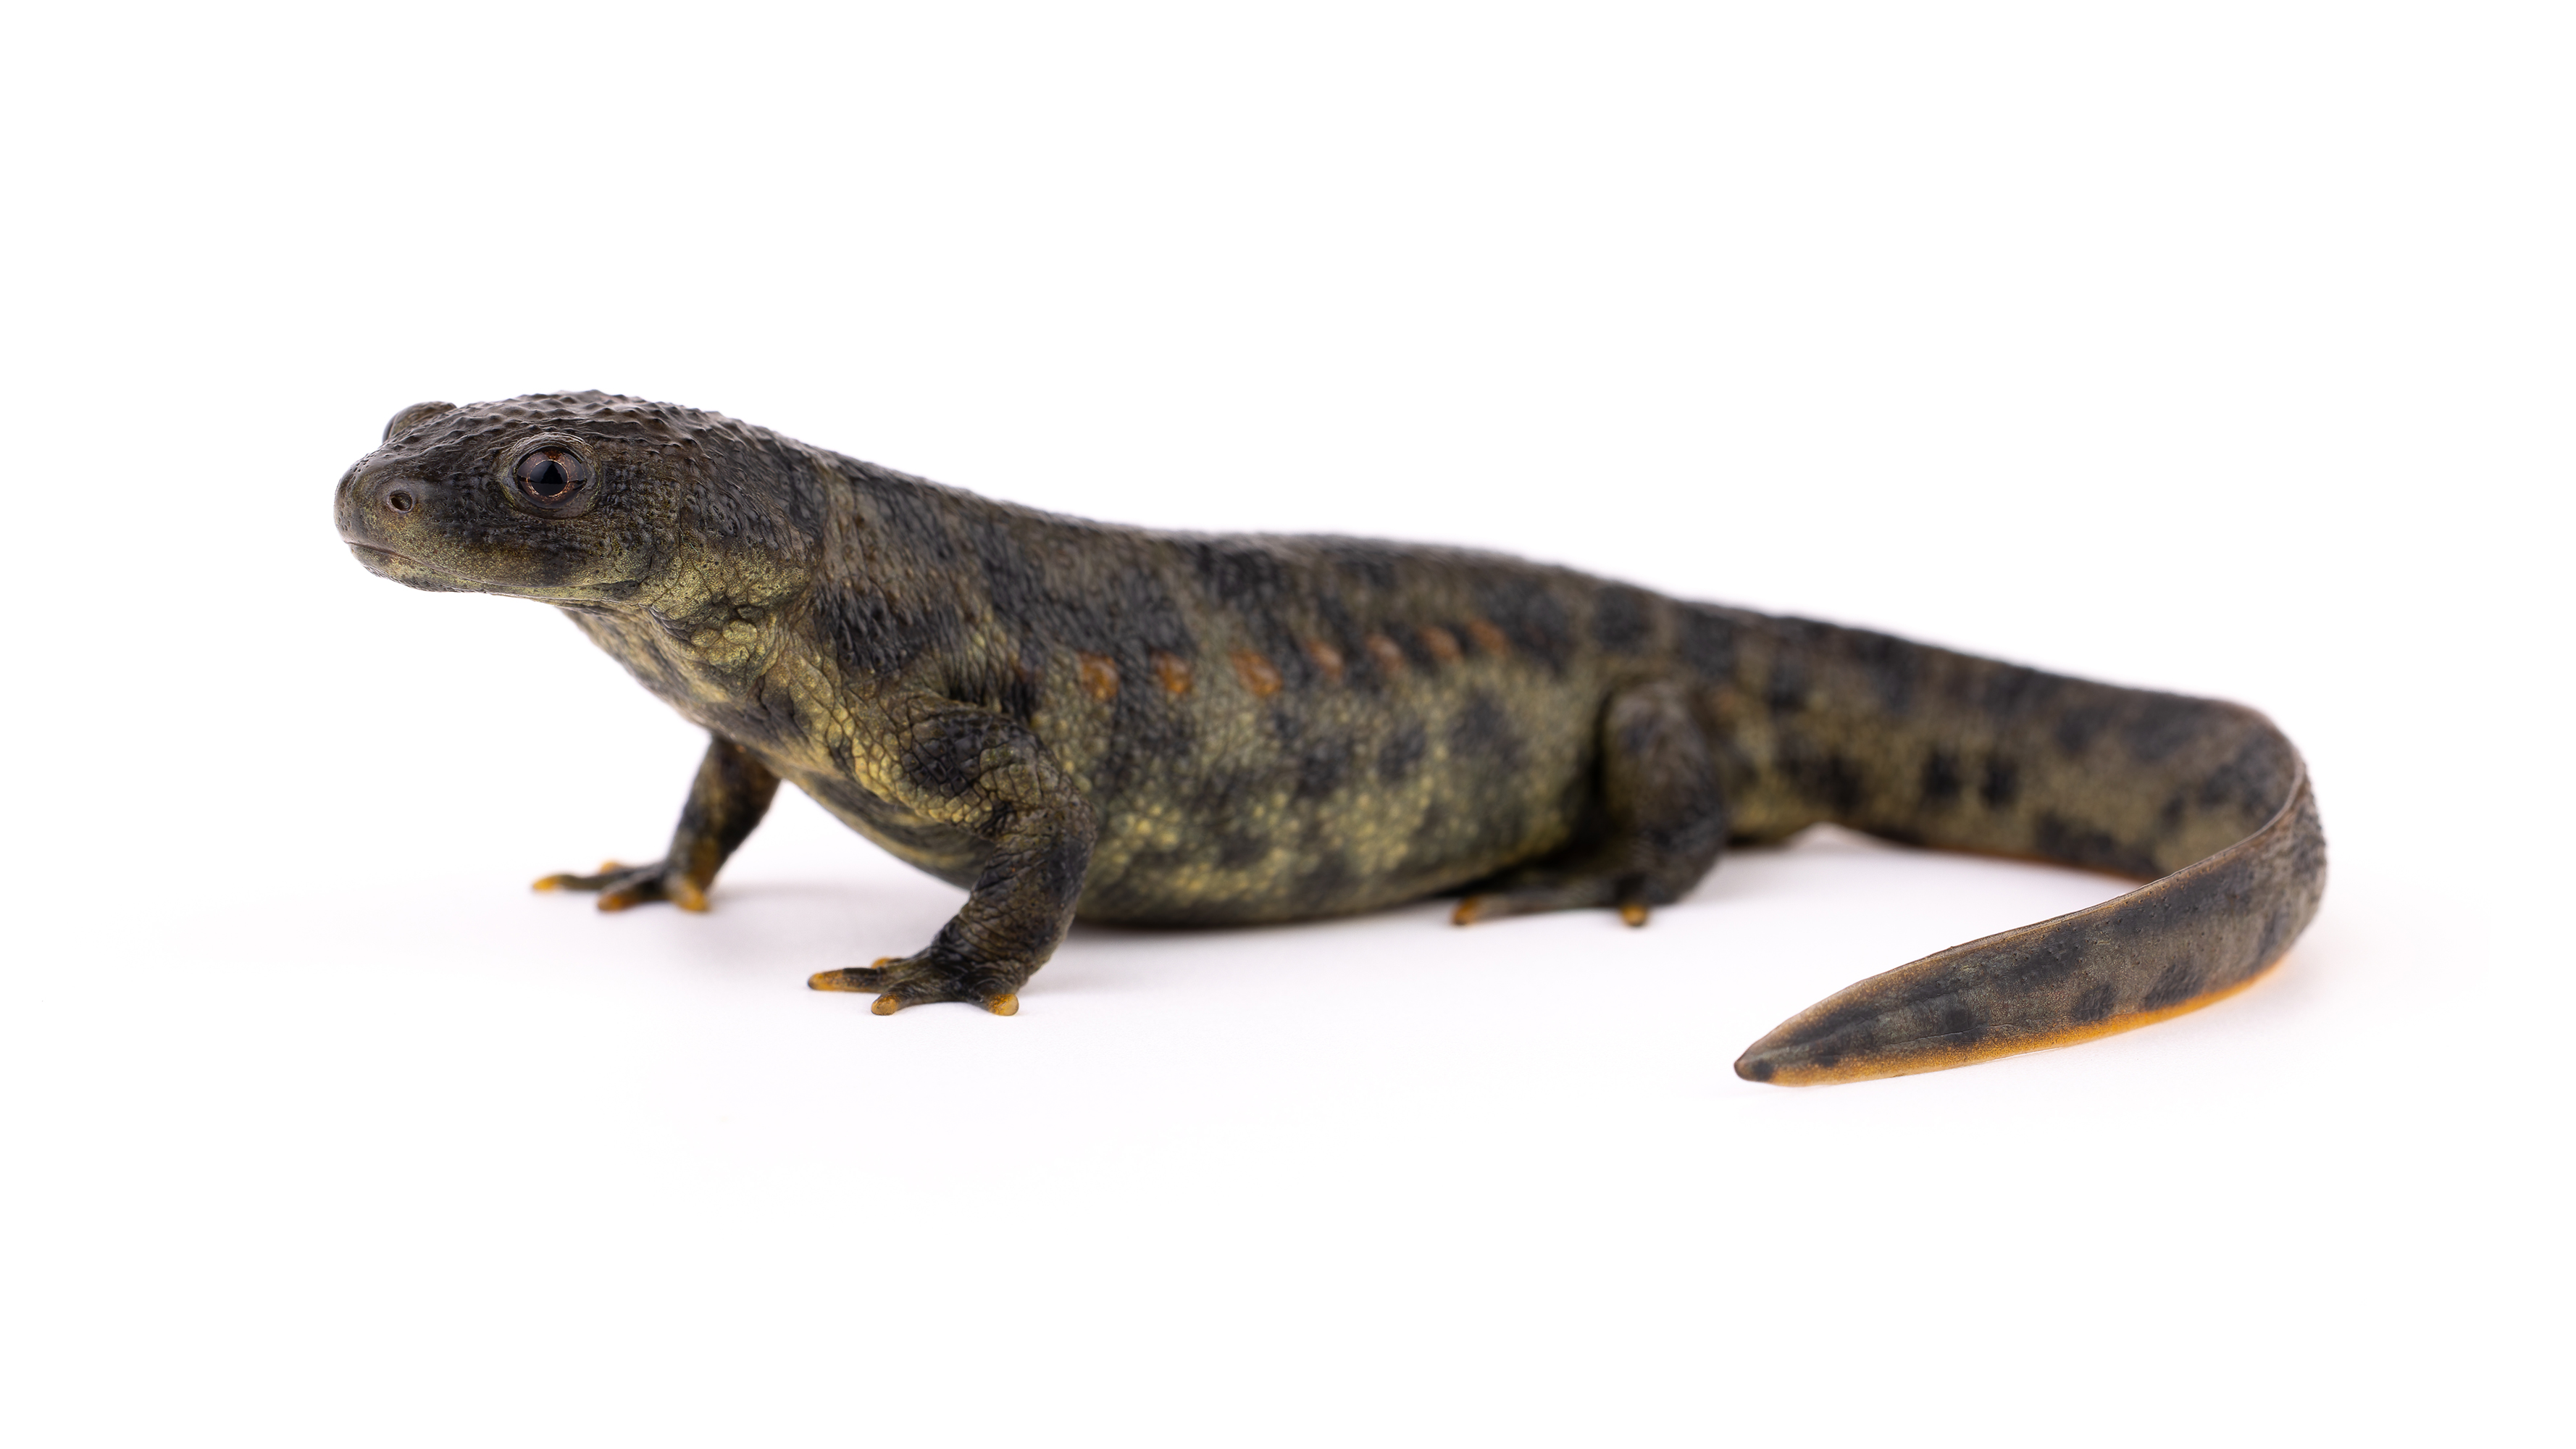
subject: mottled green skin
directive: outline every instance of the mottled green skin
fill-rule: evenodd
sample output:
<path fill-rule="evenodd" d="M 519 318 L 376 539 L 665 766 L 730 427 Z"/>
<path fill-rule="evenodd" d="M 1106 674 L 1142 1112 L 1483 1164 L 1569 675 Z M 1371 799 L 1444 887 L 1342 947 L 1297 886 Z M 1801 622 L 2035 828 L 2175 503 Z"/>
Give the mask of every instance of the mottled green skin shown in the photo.
<path fill-rule="evenodd" d="M 1643 907 L 1680 898 L 1731 840 L 1770 840 L 1828 818 L 1904 841 L 2035 856 L 2155 877 L 2223 851 L 2275 818 L 2302 777 L 2296 754 L 2260 716 L 2230 705 L 2088 684 L 1857 631 L 1678 601 L 1568 571 L 1494 555 L 1348 539 L 1192 535 L 1105 526 L 977 498 L 695 410 L 588 393 L 408 409 L 340 484 L 338 526 L 368 568 L 416 587 L 503 593 L 549 601 L 714 741 L 668 860 L 614 876 L 562 879 L 631 899 L 696 900 L 785 779 L 894 854 L 972 891 L 967 907 L 924 953 L 817 983 L 886 991 L 885 1007 L 938 999 L 1007 1004 L 1071 921 L 1249 923 L 1358 911 L 1472 889 L 1481 915 L 1576 905 Z M 511 489 L 514 461 L 546 445 L 579 453 L 593 474 L 570 517 L 535 509 Z M 2258 902 L 2284 946 L 2315 902 Z M 2142 1000 L 2146 983 L 2095 961 L 2070 965 Z M 2014 1002 L 1977 1001 L 1979 1022 L 2009 1029 Z"/>

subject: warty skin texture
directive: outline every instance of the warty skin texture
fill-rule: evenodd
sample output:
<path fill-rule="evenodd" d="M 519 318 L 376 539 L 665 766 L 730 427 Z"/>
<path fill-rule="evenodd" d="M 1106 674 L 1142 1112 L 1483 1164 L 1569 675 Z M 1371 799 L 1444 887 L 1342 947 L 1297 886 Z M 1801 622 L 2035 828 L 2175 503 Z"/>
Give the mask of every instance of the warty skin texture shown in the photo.
<path fill-rule="evenodd" d="M 1955 948 L 1851 987 L 1783 1024 L 1736 1063 L 1748 1080 L 1817 1083 L 1935 1069 L 2144 1025 L 2240 988 L 2276 960 L 2313 915 L 2324 879 L 2323 839 L 2300 757 L 2268 720 L 2235 705 L 2072 680 L 1854 629 L 1694 603 L 1499 555 L 1343 538 L 1198 535 L 1106 526 L 981 499 L 694 409 L 584 392 L 404 409 L 337 488 L 339 533 L 366 568 L 415 588 L 498 593 L 548 602 L 711 739 L 665 860 L 539 883 L 599 893 L 604 910 L 663 899 L 694 910 L 784 780 L 896 855 L 971 892 L 959 915 L 915 955 L 816 975 L 817 988 L 878 992 L 876 1010 L 960 1000 L 1006 1014 L 1074 920 L 1205 925 L 1291 920 L 1457 893 L 1460 923 L 1537 910 L 1610 907 L 1636 925 L 1692 888 L 1729 842 L 1772 841 L 1827 819 L 1905 843 L 2047 859 L 2153 882 L 2096 908 Z"/>

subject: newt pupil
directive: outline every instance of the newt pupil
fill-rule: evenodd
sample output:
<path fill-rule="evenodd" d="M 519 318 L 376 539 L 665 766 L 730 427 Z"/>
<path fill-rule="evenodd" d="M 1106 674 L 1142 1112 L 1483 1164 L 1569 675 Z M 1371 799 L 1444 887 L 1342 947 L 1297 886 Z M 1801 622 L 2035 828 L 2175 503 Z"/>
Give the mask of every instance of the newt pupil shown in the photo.
<path fill-rule="evenodd" d="M 541 502 L 563 502 L 588 476 L 588 470 L 577 458 L 558 449 L 544 449 L 530 454 L 522 460 L 514 471 L 523 492 L 533 500 Z"/>

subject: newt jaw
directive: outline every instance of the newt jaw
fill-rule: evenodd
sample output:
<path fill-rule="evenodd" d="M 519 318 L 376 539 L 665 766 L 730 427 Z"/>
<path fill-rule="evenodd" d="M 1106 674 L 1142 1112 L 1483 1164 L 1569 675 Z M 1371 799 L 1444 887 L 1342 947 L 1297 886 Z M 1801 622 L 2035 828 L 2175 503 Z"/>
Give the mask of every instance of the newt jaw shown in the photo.
<path fill-rule="evenodd" d="M 356 560 L 372 574 L 413 588 L 429 591 L 468 592 L 477 591 L 472 582 L 381 547 L 344 540 Z"/>
<path fill-rule="evenodd" d="M 570 586 L 500 585 L 481 581 L 378 546 L 342 539 L 362 567 L 378 576 L 423 591 L 489 593 L 556 603 L 594 604 L 625 599 L 646 581 L 628 580 Z"/>

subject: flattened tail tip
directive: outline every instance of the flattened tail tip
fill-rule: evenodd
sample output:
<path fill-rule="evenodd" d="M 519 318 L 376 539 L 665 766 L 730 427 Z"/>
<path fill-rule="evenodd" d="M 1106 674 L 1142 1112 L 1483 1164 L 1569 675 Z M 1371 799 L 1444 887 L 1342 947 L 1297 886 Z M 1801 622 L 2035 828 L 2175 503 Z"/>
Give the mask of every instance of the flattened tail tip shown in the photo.
<path fill-rule="evenodd" d="M 2067 1042 L 1989 1038 L 1972 1046 L 1949 1043 L 1921 1043 L 1902 1048 L 1844 1053 L 1828 1049 L 1828 1044 L 1793 1041 L 1775 1043 L 1768 1037 L 1747 1050 L 1733 1065 L 1737 1077 L 1749 1082 L 1790 1087 L 1838 1084 L 1937 1071 Z"/>
<path fill-rule="evenodd" d="M 1894 1016 L 1857 1023 L 1845 1018 L 1820 1031 L 1807 1012 L 1795 1017 L 1749 1047 L 1733 1066 L 1744 1081 L 1784 1086 L 1828 1085 L 1934 1072 L 2026 1053 L 2074 1045 L 2169 1020 L 2232 997 L 2266 978 L 2288 953 L 2283 951 L 2243 978 L 2185 1000 L 2113 1014 L 2100 1020 L 2023 1028 L 2003 1027 L 1886 1042 L 1878 1033 Z"/>
<path fill-rule="evenodd" d="M 2270 974 L 2314 916 L 2324 881 L 2324 841 L 2304 769 L 2284 740 L 2269 732 L 2275 764 L 2286 762 L 2287 797 L 2251 835 L 2118 898 L 2066 915 L 1956 946 L 1847 987 L 1783 1022 L 1746 1051 L 1735 1067 L 1740 1078 L 1784 1086 L 1847 1082 L 1929 1072 L 2084 1042 L 2163 1021 L 2222 1000 Z"/>

